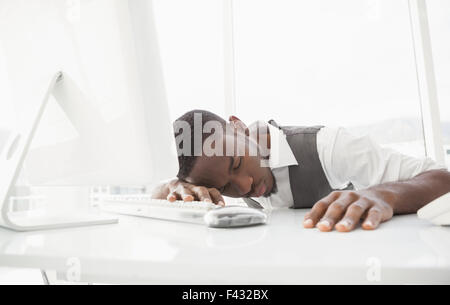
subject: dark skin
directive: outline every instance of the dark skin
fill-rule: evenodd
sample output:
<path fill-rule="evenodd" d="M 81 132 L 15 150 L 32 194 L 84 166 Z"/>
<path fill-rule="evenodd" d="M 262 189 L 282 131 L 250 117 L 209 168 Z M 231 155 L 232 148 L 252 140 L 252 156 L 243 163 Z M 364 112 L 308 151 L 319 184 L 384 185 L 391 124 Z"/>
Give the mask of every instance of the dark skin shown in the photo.
<path fill-rule="evenodd" d="M 416 213 L 418 209 L 435 199 L 450 192 L 450 173 L 446 170 L 429 170 L 407 180 L 380 184 L 365 189 L 354 191 L 335 191 L 318 201 L 304 217 L 303 226 L 307 228 L 317 227 L 320 231 L 327 232 L 335 229 L 340 232 L 350 232 L 360 224 L 364 230 L 374 230 L 383 222 L 391 219 L 393 215 Z M 158 187 L 154 192 L 153 198 L 190 201 L 197 200 L 213 202 L 222 205 L 226 204 L 221 194 L 231 197 L 247 197 L 268 196 L 272 190 L 274 183 L 273 176 L 269 168 L 260 166 L 261 156 L 248 156 L 246 149 L 246 156 L 220 157 L 199 157 L 186 182 L 175 179 Z M 242 132 L 248 136 L 248 127 L 236 117 L 232 116 L 230 122 L 237 132 Z M 270 136 L 267 132 L 267 143 L 270 143 Z"/>

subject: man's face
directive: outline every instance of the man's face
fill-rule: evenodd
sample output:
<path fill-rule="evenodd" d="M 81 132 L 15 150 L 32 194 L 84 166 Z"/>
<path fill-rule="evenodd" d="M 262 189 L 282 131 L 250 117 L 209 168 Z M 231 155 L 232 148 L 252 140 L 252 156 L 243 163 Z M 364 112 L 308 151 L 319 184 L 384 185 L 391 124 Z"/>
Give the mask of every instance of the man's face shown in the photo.
<path fill-rule="evenodd" d="M 258 145 L 249 139 L 248 135 L 242 134 L 243 130 L 236 130 L 235 134 L 229 134 L 224 136 L 223 140 L 224 148 L 226 141 L 236 141 L 238 147 L 240 141 L 244 141 L 248 144 L 243 143 L 245 148 L 245 153 L 238 154 L 235 150 L 234 156 L 199 156 L 189 176 L 186 180 L 191 183 L 208 187 L 213 187 L 219 190 L 223 195 L 231 197 L 256 197 L 267 196 L 276 191 L 274 177 L 269 167 L 265 166 L 261 166 L 262 159 L 260 155 L 252 156 L 249 153 L 249 145 Z M 236 135 L 241 132 L 240 136 Z"/>

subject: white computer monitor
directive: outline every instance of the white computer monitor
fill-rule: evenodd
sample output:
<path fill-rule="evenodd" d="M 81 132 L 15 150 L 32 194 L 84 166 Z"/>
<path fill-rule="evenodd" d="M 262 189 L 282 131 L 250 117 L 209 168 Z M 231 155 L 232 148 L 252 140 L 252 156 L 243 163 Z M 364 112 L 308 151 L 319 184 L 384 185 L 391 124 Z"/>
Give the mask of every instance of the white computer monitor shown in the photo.
<path fill-rule="evenodd" d="M 78 3 L 79 8 L 63 1 L 47 0 L 36 4 L 8 1 L 1 2 L 0 11 L 5 13 L 0 19 L 0 129 L 4 116 L 4 104 L 10 102 L 12 112 L 8 127 L 21 133 L 26 133 L 35 117 L 51 79 L 59 70 L 64 72 L 64 81 L 56 84 L 41 119 L 25 163 L 27 181 L 35 185 L 125 185 L 148 184 L 175 174 L 177 165 L 175 147 L 171 147 L 173 138 L 157 35 L 151 1 L 98 1 Z"/>
<path fill-rule="evenodd" d="M 0 133 L 6 144 L 0 146 L 0 204 L 4 204 L 13 184 L 22 183 L 35 186 L 57 187 L 115 185 L 148 185 L 175 175 L 177 167 L 176 153 L 166 96 L 155 26 L 150 2 L 124 1 L 101 1 L 80 3 L 79 12 L 63 1 L 48 0 L 35 5 L 14 1 L 5 1 L 0 4 L 0 11 L 5 12 L 0 19 L 0 118 L 0 129 L 8 131 Z M 56 207 L 62 206 L 65 201 L 63 197 Z"/>
<path fill-rule="evenodd" d="M 159 108 L 154 101 L 128 100 L 106 106 L 109 113 L 104 113 L 105 110 L 92 99 L 82 92 L 70 75 L 64 74 L 55 85 L 53 92 L 54 99 L 50 99 L 40 121 L 39 127 L 31 144 L 25 163 L 27 181 L 33 185 L 67 186 L 76 185 L 92 186 L 101 185 L 111 185 L 136 186 L 152 184 L 160 180 L 174 176 L 176 163 L 174 140 L 170 130 L 170 123 L 167 110 Z"/>
<path fill-rule="evenodd" d="M 174 153 L 174 140 L 169 130 L 170 123 L 167 115 L 164 127 L 155 128 L 150 122 L 153 115 L 157 115 L 158 109 L 152 109 L 150 101 L 148 107 L 141 101 L 125 101 L 115 111 L 115 118 L 107 121 L 94 101 L 84 94 L 70 76 L 59 71 L 47 79 L 36 81 L 28 87 L 28 94 L 32 93 L 39 97 L 40 102 L 34 110 L 35 115 L 31 118 L 27 115 L 23 116 L 30 119 L 28 124 L 21 124 L 22 128 L 5 132 L 6 136 L 0 158 L 3 171 L 0 182 L 2 217 L 0 225 L 20 229 L 27 226 L 15 225 L 9 216 L 8 199 L 21 174 L 28 185 L 67 186 L 130 185 L 146 185 L 154 183 L 161 179 L 174 176 L 176 161 Z M 111 223 L 111 218 L 89 219 L 85 224 Z M 63 128 L 68 125 L 65 131 L 57 131 L 60 135 L 50 132 L 45 128 Z M 30 228 L 51 228 L 53 225 L 35 224 Z M 71 221 L 71 226 L 83 223 L 82 219 L 75 222 Z M 65 227 L 61 222 L 55 227 Z M 156 112 L 150 115 L 146 110 Z M 161 128 L 167 128 L 163 133 Z"/>

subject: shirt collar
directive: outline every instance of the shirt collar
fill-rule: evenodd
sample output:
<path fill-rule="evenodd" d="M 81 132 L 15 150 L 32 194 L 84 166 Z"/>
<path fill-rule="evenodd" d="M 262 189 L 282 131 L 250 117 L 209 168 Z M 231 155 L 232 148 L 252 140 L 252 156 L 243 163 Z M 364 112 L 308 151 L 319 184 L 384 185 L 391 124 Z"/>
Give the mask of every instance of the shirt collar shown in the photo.
<path fill-rule="evenodd" d="M 285 135 L 282 130 L 268 123 L 267 125 L 269 129 L 271 145 L 270 152 L 269 161 L 269 165 L 272 169 L 294 165 L 299 165 L 288 143 Z"/>

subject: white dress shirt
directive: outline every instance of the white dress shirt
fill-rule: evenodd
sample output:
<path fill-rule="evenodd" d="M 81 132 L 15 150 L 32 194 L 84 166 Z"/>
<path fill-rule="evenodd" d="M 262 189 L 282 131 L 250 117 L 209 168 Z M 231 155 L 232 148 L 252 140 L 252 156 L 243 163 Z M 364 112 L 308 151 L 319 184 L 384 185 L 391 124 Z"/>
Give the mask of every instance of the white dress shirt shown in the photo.
<path fill-rule="evenodd" d="M 415 158 L 401 154 L 391 149 L 383 148 L 372 140 L 369 136 L 356 137 L 347 132 L 344 128 L 332 128 L 324 127 L 317 134 L 317 149 L 320 161 L 328 182 L 333 189 L 341 189 L 346 187 L 350 181 L 356 190 L 383 183 L 413 178 L 420 173 L 429 170 L 446 168 L 437 164 L 431 158 Z M 293 206 L 293 197 L 290 187 L 288 166 L 297 165 L 303 161 L 296 159 L 290 147 L 282 130 L 268 124 L 271 140 L 271 148 L 269 163 L 277 184 L 278 192 L 268 197 L 252 198 L 268 209 Z"/>

